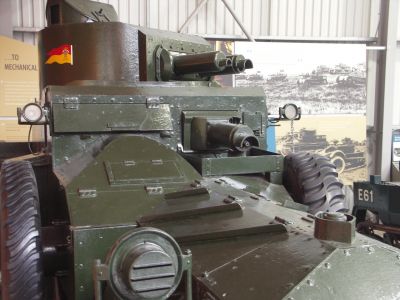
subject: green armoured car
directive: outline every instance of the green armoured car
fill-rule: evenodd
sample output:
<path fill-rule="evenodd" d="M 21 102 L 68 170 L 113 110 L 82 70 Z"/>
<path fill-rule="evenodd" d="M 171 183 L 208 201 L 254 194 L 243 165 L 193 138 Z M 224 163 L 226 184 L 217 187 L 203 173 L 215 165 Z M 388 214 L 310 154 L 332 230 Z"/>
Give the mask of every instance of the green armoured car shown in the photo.
<path fill-rule="evenodd" d="M 265 151 L 266 106 L 267 100 L 262 88 L 221 88 L 213 80 L 214 75 L 241 73 L 253 65 L 241 55 L 226 56 L 213 50 L 203 38 L 133 26 L 119 22 L 112 6 L 97 2 L 70 0 L 50 0 L 47 5 L 47 27 L 39 33 L 42 104 L 30 103 L 18 111 L 20 125 L 41 125 L 50 130 L 51 141 L 42 152 L 6 161 L 1 166 L 1 281 L 2 299 L 311 299 L 386 299 L 399 297 L 399 253 L 396 249 L 355 233 L 354 218 L 348 214 L 343 190 L 334 167 L 326 158 L 305 153 L 285 156 Z M 371 270 L 379 282 L 379 288 L 371 284 Z M 289 111 L 282 114 L 289 118 Z"/>

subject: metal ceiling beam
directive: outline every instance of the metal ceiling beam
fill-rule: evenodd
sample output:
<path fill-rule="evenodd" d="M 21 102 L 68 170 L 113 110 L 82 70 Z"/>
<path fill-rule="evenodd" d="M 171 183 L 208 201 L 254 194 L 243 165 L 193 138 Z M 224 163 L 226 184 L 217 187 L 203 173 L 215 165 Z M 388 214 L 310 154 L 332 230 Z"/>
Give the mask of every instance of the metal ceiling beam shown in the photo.
<path fill-rule="evenodd" d="M 253 38 L 258 42 L 279 42 L 302 43 L 336 43 L 359 44 L 367 44 L 367 50 L 385 50 L 384 46 L 376 46 L 377 38 L 371 37 L 333 37 L 318 37 L 280 36 L 257 36 Z M 207 39 L 212 40 L 228 40 L 245 41 L 248 39 L 240 35 L 235 35 L 213 34 L 201 34 L 201 36 Z"/>
<path fill-rule="evenodd" d="M 250 33 L 249 33 L 244 25 L 238 17 L 233 9 L 226 0 L 221 0 L 232 16 L 243 32 L 249 41 L 255 42 L 255 40 Z M 187 28 L 187 27 L 192 20 L 197 16 L 199 12 L 202 8 L 206 4 L 208 0 L 202 0 L 199 4 L 193 11 L 188 18 L 184 23 L 179 29 L 178 32 L 180 33 Z"/>
<path fill-rule="evenodd" d="M 255 40 L 252 36 L 246 29 L 244 25 L 238 17 L 232 8 L 227 2 L 226 0 L 221 0 L 224 4 L 225 6 L 231 14 L 232 16 L 235 20 L 239 26 L 242 30 L 243 32 L 250 41 L 255 42 Z"/>
<path fill-rule="evenodd" d="M 202 7 L 206 4 L 208 0 L 202 0 L 199 4 L 194 10 L 188 18 L 180 28 L 178 31 L 180 33 L 184 30 L 186 29 L 189 24 L 198 14 Z"/>

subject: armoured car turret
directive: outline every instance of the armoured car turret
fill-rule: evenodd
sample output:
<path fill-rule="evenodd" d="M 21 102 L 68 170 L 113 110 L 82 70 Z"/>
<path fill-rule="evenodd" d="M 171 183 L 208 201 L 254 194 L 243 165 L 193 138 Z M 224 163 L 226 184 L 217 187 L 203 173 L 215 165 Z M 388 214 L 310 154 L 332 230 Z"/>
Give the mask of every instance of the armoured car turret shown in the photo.
<path fill-rule="evenodd" d="M 21 125 L 40 125 L 50 129 L 51 140 L 42 153 L 4 161 L 1 170 L 1 243 L 2 299 L 318 299 L 327 298 L 350 299 L 378 299 L 398 295 L 399 254 L 395 249 L 354 233 L 354 218 L 348 214 L 342 187 L 334 167 L 327 159 L 304 153 L 285 157 L 265 150 L 267 110 L 267 99 L 262 88 L 222 88 L 212 79 L 215 75 L 240 73 L 252 67 L 252 62 L 240 55 L 227 56 L 213 50 L 205 40 L 199 37 L 138 27 L 118 22 L 116 13 L 110 5 L 72 0 L 51 0 L 47 6 L 48 27 L 39 33 L 42 99 L 41 105 L 32 103 L 17 111 Z M 379 290 L 370 285 L 370 267 L 381 281 Z M 281 114 L 296 117 L 299 112 Z"/>

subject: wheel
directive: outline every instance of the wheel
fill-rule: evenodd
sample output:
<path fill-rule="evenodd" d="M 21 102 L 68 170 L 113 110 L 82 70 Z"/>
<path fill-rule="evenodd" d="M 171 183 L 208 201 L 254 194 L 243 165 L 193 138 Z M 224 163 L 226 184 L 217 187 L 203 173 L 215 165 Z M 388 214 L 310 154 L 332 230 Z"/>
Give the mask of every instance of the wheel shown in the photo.
<path fill-rule="evenodd" d="M 336 156 L 331 159 L 332 164 L 334 164 L 338 173 L 339 174 L 340 174 L 345 170 L 346 164 L 344 158 L 341 156 Z"/>
<path fill-rule="evenodd" d="M 319 211 L 334 211 L 347 212 L 348 210 L 345 204 L 346 200 L 345 193 L 343 185 L 338 178 L 338 174 L 333 164 L 326 158 L 317 154 L 300 152 L 291 154 L 285 157 L 285 167 L 283 181 L 285 187 L 295 201 L 309 206 L 309 211 L 314 214 Z"/>
<path fill-rule="evenodd" d="M 43 290 L 42 286 L 43 282 L 42 255 L 40 233 L 41 228 L 39 204 L 39 200 L 36 179 L 30 162 L 24 161 L 6 161 L 2 164 L 0 178 L 1 206 L 0 230 L 1 234 L 0 240 L 1 254 L 2 294 L 2 299 L 42 299 L 43 295 Z"/>

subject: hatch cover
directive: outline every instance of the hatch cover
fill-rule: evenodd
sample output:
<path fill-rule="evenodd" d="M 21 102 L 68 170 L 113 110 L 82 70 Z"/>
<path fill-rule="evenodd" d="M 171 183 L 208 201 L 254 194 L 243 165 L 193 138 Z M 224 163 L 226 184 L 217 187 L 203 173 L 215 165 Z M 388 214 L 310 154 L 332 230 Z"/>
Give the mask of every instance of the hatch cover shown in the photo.
<path fill-rule="evenodd" d="M 124 161 L 114 162 L 106 161 L 104 162 L 109 182 L 112 185 L 140 184 L 151 183 L 167 183 L 184 182 L 184 177 L 178 168 L 176 162 L 173 160 L 166 161 L 156 160 L 151 160 L 149 161 Z"/>

